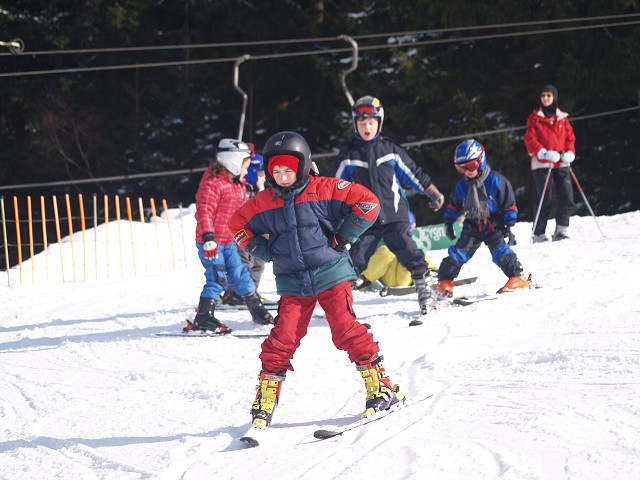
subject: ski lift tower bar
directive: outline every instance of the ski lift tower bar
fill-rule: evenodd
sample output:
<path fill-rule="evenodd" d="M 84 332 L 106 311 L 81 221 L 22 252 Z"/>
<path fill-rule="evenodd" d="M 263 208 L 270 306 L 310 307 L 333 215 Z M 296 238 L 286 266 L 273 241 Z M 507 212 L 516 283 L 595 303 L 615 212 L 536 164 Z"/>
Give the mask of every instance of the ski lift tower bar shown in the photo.
<path fill-rule="evenodd" d="M 17 38 L 14 39 L 8 42 L 0 41 L 0 46 L 5 47 L 7 47 L 12 54 L 19 54 L 23 52 L 24 50 L 24 43 L 21 39 Z"/>

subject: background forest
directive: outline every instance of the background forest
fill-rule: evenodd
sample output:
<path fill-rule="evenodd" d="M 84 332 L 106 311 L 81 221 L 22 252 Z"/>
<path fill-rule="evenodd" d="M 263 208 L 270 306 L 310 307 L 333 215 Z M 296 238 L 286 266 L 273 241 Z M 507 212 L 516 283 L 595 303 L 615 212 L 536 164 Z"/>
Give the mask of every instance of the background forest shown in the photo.
<path fill-rule="evenodd" d="M 540 87 L 551 82 L 559 88 L 559 107 L 570 113 L 577 138 L 577 159 L 573 167 L 597 215 L 640 209 L 639 166 L 636 161 L 640 147 L 640 0 L 499 0 L 491 3 L 472 0 L 300 0 L 190 0 L 16 0 L 0 3 L 0 41 L 22 38 L 26 49 L 19 55 L 0 49 L 0 87 L 3 93 L 0 114 L 0 194 L 6 197 L 71 193 L 165 197 L 171 206 L 191 204 L 201 175 L 211 158 L 220 137 L 242 137 L 259 148 L 273 132 L 294 129 L 308 138 L 322 172 L 327 169 L 337 149 L 353 135 L 349 105 L 339 76 L 353 65 L 351 44 L 340 35 L 352 36 L 359 48 L 357 68 L 345 78 L 352 98 L 370 94 L 380 97 L 386 112 L 383 134 L 402 144 L 445 195 L 459 177 L 451 165 L 453 148 L 470 134 L 486 145 L 490 163 L 511 179 L 517 194 L 521 220 L 531 221 L 534 211 L 532 183 L 523 138 L 526 117 L 538 105 Z M 419 225 L 442 222 L 441 215 L 430 211 L 424 198 L 410 198 Z M 21 188 L 15 186 L 91 178 L 97 182 Z M 243 98 L 233 85 L 236 61 L 240 88 L 247 94 L 246 117 L 241 127 Z M 99 180 L 126 175 L 134 177 L 126 180 Z M 578 214 L 588 214 L 583 203 Z"/>

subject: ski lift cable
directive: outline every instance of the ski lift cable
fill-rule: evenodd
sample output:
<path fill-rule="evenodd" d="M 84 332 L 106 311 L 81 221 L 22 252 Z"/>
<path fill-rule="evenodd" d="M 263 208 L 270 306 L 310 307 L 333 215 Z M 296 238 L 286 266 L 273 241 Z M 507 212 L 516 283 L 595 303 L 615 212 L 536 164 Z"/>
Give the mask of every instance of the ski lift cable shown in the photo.
<path fill-rule="evenodd" d="M 25 184 L 0 186 L 0 191 L 33 188 L 59 186 L 127 180 L 166 176 L 185 175 L 204 172 L 208 167 L 202 167 L 200 168 L 184 169 L 169 171 L 134 174 L 104 177 L 49 182 Z M 453 136 L 422 140 L 414 142 L 406 142 L 401 144 L 403 147 L 408 148 L 431 144 L 447 142 L 475 137 L 484 137 L 497 134 L 525 130 L 527 126 L 514 126 L 485 131 L 473 132 Z M 640 110 L 640 106 L 630 107 L 591 114 L 572 117 L 572 122 L 577 122 L 583 120 Z M 314 159 L 327 158 L 336 156 L 338 152 L 327 152 L 323 153 L 312 154 Z"/>
<path fill-rule="evenodd" d="M 31 51 L 28 56 L 76 54 L 111 53 L 121 53 L 211 48 L 222 48 L 295 44 L 330 41 L 334 41 L 337 37 L 318 37 L 314 38 L 306 38 L 271 40 L 248 41 L 238 42 L 226 42 L 156 46 L 130 47 L 115 47 L 80 49 L 54 50 Z M 361 41 L 374 38 L 437 34 L 462 32 L 474 30 L 488 30 L 492 29 L 522 27 L 542 25 L 621 19 L 639 17 L 640 13 L 608 15 L 588 17 L 578 17 L 563 19 L 554 19 L 523 22 L 515 22 L 500 24 L 464 26 L 434 29 L 428 29 L 373 34 L 351 35 L 353 39 Z M 0 52 L 0 56 L 8 55 Z"/>
<path fill-rule="evenodd" d="M 521 32 L 510 32 L 510 33 L 439 39 L 402 43 L 372 45 L 368 46 L 359 46 L 359 50 L 366 51 L 388 48 L 412 48 L 419 46 L 486 40 L 532 35 L 536 35 L 599 28 L 607 28 L 636 25 L 640 24 L 640 20 L 636 21 L 622 22 L 555 29 L 549 29 Z M 165 62 L 139 63 L 120 65 L 41 70 L 0 73 L 0 78 L 56 74 L 132 69 L 150 68 L 220 63 L 236 61 L 237 56 L 221 58 Z M 352 50 L 348 48 L 327 49 L 257 55 L 251 55 L 252 60 L 263 60 L 344 53 Z"/>

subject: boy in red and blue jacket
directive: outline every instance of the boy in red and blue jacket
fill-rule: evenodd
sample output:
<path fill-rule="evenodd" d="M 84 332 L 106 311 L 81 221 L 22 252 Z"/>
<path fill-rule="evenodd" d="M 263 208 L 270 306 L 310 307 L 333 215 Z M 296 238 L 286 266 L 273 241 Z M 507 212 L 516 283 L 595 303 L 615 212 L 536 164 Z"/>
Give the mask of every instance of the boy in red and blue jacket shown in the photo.
<path fill-rule="evenodd" d="M 238 245 L 257 257 L 273 263 L 277 292 L 281 295 L 275 325 L 262 345 L 260 382 L 251 413 L 254 426 L 265 430 L 270 423 L 287 370 L 294 370 L 291 361 L 306 332 L 317 302 L 324 309 L 334 344 L 338 349 L 346 351 L 363 377 L 367 390 L 366 408 L 363 417 L 405 400 L 397 385 L 392 383 L 384 369 L 378 345 L 373 336 L 357 319 L 353 309 L 351 281 L 357 278 L 349 257 L 348 246 L 375 222 L 379 212 L 378 198 L 363 186 L 339 179 L 309 175 L 312 164 L 310 149 L 305 139 L 297 133 L 284 131 L 272 136 L 262 149 L 269 188 L 259 193 L 238 209 L 228 224 Z"/>

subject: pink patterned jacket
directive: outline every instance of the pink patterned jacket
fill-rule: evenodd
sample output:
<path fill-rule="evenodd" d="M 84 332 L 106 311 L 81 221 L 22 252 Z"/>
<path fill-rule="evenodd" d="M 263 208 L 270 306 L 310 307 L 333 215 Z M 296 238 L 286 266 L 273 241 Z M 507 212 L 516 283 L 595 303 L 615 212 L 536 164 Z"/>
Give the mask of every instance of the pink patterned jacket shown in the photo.
<path fill-rule="evenodd" d="M 246 200 L 247 195 L 245 186 L 230 179 L 226 171 L 213 177 L 207 169 L 201 179 L 196 196 L 196 209 L 195 218 L 197 223 L 196 230 L 196 243 L 203 243 L 202 235 L 211 231 L 217 244 L 226 245 L 235 242 L 228 225 L 230 218 L 235 212 Z"/>

